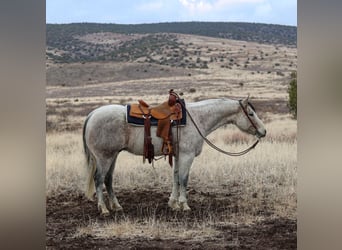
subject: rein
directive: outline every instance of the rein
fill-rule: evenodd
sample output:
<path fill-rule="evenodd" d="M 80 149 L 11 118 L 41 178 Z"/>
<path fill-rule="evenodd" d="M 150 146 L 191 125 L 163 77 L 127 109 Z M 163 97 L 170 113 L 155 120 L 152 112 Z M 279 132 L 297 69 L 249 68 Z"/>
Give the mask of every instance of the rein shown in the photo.
<path fill-rule="evenodd" d="M 225 151 L 215 145 L 203 135 L 198 126 L 194 120 L 190 113 L 182 103 L 181 102 L 182 107 L 186 110 L 186 112 L 192 121 L 196 129 L 204 141 L 211 147 L 221 153 L 231 156 L 241 156 L 247 153 L 256 147 L 256 145 L 259 143 L 259 139 L 252 145 L 248 148 L 240 152 L 231 152 Z M 241 100 L 239 100 L 239 103 L 242 109 L 254 128 L 257 129 L 256 125 L 254 123 L 250 118 L 248 115 L 247 111 L 246 111 L 241 102 Z"/>

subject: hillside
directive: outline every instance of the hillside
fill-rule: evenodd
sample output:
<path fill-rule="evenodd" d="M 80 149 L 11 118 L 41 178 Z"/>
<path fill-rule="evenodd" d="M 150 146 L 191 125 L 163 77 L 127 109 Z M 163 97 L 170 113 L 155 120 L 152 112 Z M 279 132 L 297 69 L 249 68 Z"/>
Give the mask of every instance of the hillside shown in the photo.
<path fill-rule="evenodd" d="M 62 24 L 47 24 L 46 29 L 47 57 L 55 62 L 67 62 L 114 61 L 118 62 L 131 61 L 144 56 L 148 56 L 152 53 L 159 53 L 163 49 L 178 49 L 182 44 L 178 42 L 174 33 L 195 35 L 236 40 L 255 42 L 266 44 L 274 44 L 290 46 L 296 46 L 297 33 L 297 28 L 290 26 L 250 23 L 199 22 L 176 22 L 174 23 L 140 24 L 134 25 L 110 24 L 86 23 Z M 101 36 L 105 39 L 95 41 L 91 36 Z M 165 65 L 170 62 L 164 61 Z M 197 69 L 199 66 L 193 65 Z M 205 67 L 205 65 L 201 65 L 200 67 Z"/>
<path fill-rule="evenodd" d="M 253 102 L 266 119 L 271 119 L 272 114 L 284 115 L 288 113 L 287 99 L 288 95 L 287 91 L 291 73 L 297 70 L 297 49 L 295 45 L 276 43 L 263 43 L 252 41 L 244 41 L 204 35 L 181 34 L 182 28 L 176 33 L 158 32 L 150 29 L 148 33 L 143 33 L 142 27 L 161 27 L 157 25 L 136 25 L 69 24 L 71 25 L 47 25 L 46 69 L 47 125 L 47 130 L 76 129 L 81 128 L 84 117 L 93 109 L 101 105 L 111 103 L 129 103 L 142 97 L 151 104 L 161 103 L 165 98 L 165 94 L 171 88 L 184 95 L 188 102 L 210 98 L 227 97 L 236 99 L 250 95 L 254 98 Z M 115 32 L 110 31 L 109 27 L 116 27 Z M 276 35 L 269 41 L 278 39 Z M 125 30 L 121 27 L 130 28 Z"/>

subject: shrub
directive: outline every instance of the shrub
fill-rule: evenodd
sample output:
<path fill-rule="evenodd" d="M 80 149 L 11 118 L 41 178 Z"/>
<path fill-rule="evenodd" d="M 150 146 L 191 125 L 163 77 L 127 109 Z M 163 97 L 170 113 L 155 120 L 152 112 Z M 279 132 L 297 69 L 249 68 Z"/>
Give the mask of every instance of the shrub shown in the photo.
<path fill-rule="evenodd" d="M 196 89 L 194 88 L 190 88 L 189 91 L 191 93 L 195 93 L 196 91 Z"/>
<path fill-rule="evenodd" d="M 291 79 L 288 90 L 289 97 L 289 101 L 288 105 L 291 113 L 296 120 L 297 116 L 297 74 L 298 73 L 295 72 L 291 73 Z"/>

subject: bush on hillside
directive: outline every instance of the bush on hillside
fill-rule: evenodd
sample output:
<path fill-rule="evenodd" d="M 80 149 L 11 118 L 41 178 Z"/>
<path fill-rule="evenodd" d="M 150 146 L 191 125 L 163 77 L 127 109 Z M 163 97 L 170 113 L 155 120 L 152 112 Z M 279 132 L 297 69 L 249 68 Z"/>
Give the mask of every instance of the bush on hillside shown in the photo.
<path fill-rule="evenodd" d="M 291 75 L 291 79 L 288 90 L 289 97 L 289 101 L 288 105 L 291 113 L 296 120 L 297 118 L 297 73 L 295 72 L 294 71 Z"/>

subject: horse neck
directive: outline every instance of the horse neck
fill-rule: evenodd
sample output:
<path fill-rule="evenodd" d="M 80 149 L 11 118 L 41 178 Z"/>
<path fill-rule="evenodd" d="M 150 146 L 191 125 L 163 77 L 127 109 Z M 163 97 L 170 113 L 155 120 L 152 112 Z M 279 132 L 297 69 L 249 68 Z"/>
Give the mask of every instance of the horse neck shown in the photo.
<path fill-rule="evenodd" d="M 230 124 L 235 122 L 236 116 L 239 109 L 239 105 L 237 101 L 226 99 L 213 99 L 199 102 L 194 108 L 198 110 L 197 114 L 199 114 L 197 120 L 204 134 L 207 135 L 222 126 L 226 124 Z"/>

